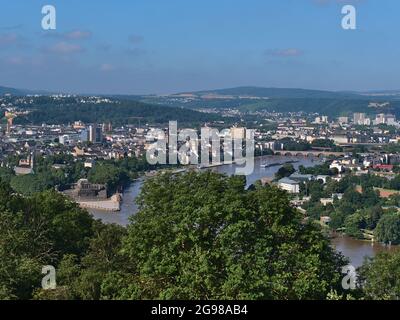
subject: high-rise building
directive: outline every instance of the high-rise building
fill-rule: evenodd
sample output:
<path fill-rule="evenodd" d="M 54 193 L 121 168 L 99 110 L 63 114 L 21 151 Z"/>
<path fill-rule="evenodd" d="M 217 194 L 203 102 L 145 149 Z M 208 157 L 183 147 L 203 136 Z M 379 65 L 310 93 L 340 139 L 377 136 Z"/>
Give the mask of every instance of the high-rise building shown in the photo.
<path fill-rule="evenodd" d="M 386 115 L 386 124 L 391 125 L 396 125 L 396 117 L 393 115 Z"/>
<path fill-rule="evenodd" d="M 89 137 L 88 130 L 85 128 L 81 130 L 80 133 L 79 141 L 82 142 L 87 142 Z"/>
<path fill-rule="evenodd" d="M 102 127 L 102 131 L 105 133 L 113 131 L 112 130 L 112 126 L 111 122 L 107 123 L 103 123 Z"/>
<path fill-rule="evenodd" d="M 377 114 L 375 120 L 375 124 L 377 125 L 386 123 L 385 122 L 385 114 Z"/>
<path fill-rule="evenodd" d="M 366 123 L 366 117 L 365 113 L 354 113 L 353 120 L 354 124 L 359 125 L 365 125 Z"/>
<path fill-rule="evenodd" d="M 89 141 L 92 143 L 101 143 L 102 141 L 102 132 L 101 127 L 100 127 L 96 124 L 92 124 L 94 125 L 89 126 Z"/>
<path fill-rule="evenodd" d="M 396 123 L 396 119 L 394 115 L 388 114 L 377 114 L 374 123 L 376 125 L 382 124 L 395 125 Z"/>

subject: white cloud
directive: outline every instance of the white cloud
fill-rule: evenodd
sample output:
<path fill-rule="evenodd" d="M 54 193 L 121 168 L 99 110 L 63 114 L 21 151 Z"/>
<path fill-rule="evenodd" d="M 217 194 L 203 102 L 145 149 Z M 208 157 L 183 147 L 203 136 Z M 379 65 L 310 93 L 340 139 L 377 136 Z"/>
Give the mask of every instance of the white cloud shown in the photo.
<path fill-rule="evenodd" d="M 82 46 L 65 42 L 59 42 L 49 47 L 45 48 L 45 51 L 48 52 L 58 54 L 70 54 L 83 52 L 84 50 Z"/>

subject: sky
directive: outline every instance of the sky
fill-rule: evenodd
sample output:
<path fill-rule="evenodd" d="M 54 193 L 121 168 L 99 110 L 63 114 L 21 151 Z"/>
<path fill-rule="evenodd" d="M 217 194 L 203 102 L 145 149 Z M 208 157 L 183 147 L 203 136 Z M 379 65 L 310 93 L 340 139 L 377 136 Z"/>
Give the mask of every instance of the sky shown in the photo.
<path fill-rule="evenodd" d="M 396 0 L 109 0 L 28 0 L 0 0 L 0 86 L 77 93 L 130 94 L 161 94 L 242 86 L 254 86 L 316 89 L 340 91 L 400 90 L 400 43 L 399 39 L 400 21 L 400 1 Z M 343 30 L 341 8 L 348 3 L 356 8 L 357 25 L 355 30 Z M 44 5 L 53 5 L 56 9 L 56 30 L 43 30 L 41 23 L 44 16 L 41 11 Z"/>

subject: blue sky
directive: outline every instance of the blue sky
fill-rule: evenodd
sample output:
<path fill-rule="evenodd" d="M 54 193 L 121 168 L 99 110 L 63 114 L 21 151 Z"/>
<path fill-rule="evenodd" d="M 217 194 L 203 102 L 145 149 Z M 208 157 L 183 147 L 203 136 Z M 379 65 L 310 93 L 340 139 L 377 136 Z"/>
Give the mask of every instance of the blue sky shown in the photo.
<path fill-rule="evenodd" d="M 294 87 L 333 90 L 381 90 L 400 89 L 400 43 L 398 35 L 400 28 L 400 1 L 396 0 L 115 0 L 50 0 L 46 1 L 28 0 L 0 0 L 0 85 L 12 87 L 81 93 L 122 93 L 133 94 L 166 93 L 250 85 L 270 87 Z M 41 27 L 41 7 L 48 3 L 57 8 L 57 30 L 44 31 Z M 357 10 L 357 30 L 342 30 L 341 25 L 341 7 L 346 4 L 353 4 Z"/>

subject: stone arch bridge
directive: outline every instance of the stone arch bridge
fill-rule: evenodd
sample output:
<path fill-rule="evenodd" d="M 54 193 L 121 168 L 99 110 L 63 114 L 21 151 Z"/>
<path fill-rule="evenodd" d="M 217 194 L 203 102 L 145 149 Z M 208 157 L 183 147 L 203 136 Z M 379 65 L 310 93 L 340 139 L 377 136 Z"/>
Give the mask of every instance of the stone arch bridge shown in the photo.
<path fill-rule="evenodd" d="M 298 151 L 280 150 L 282 151 L 277 151 L 273 154 L 275 155 L 286 156 L 294 156 L 315 157 L 339 157 L 344 156 L 347 154 L 345 152 L 341 152 L 321 151 Z"/>

